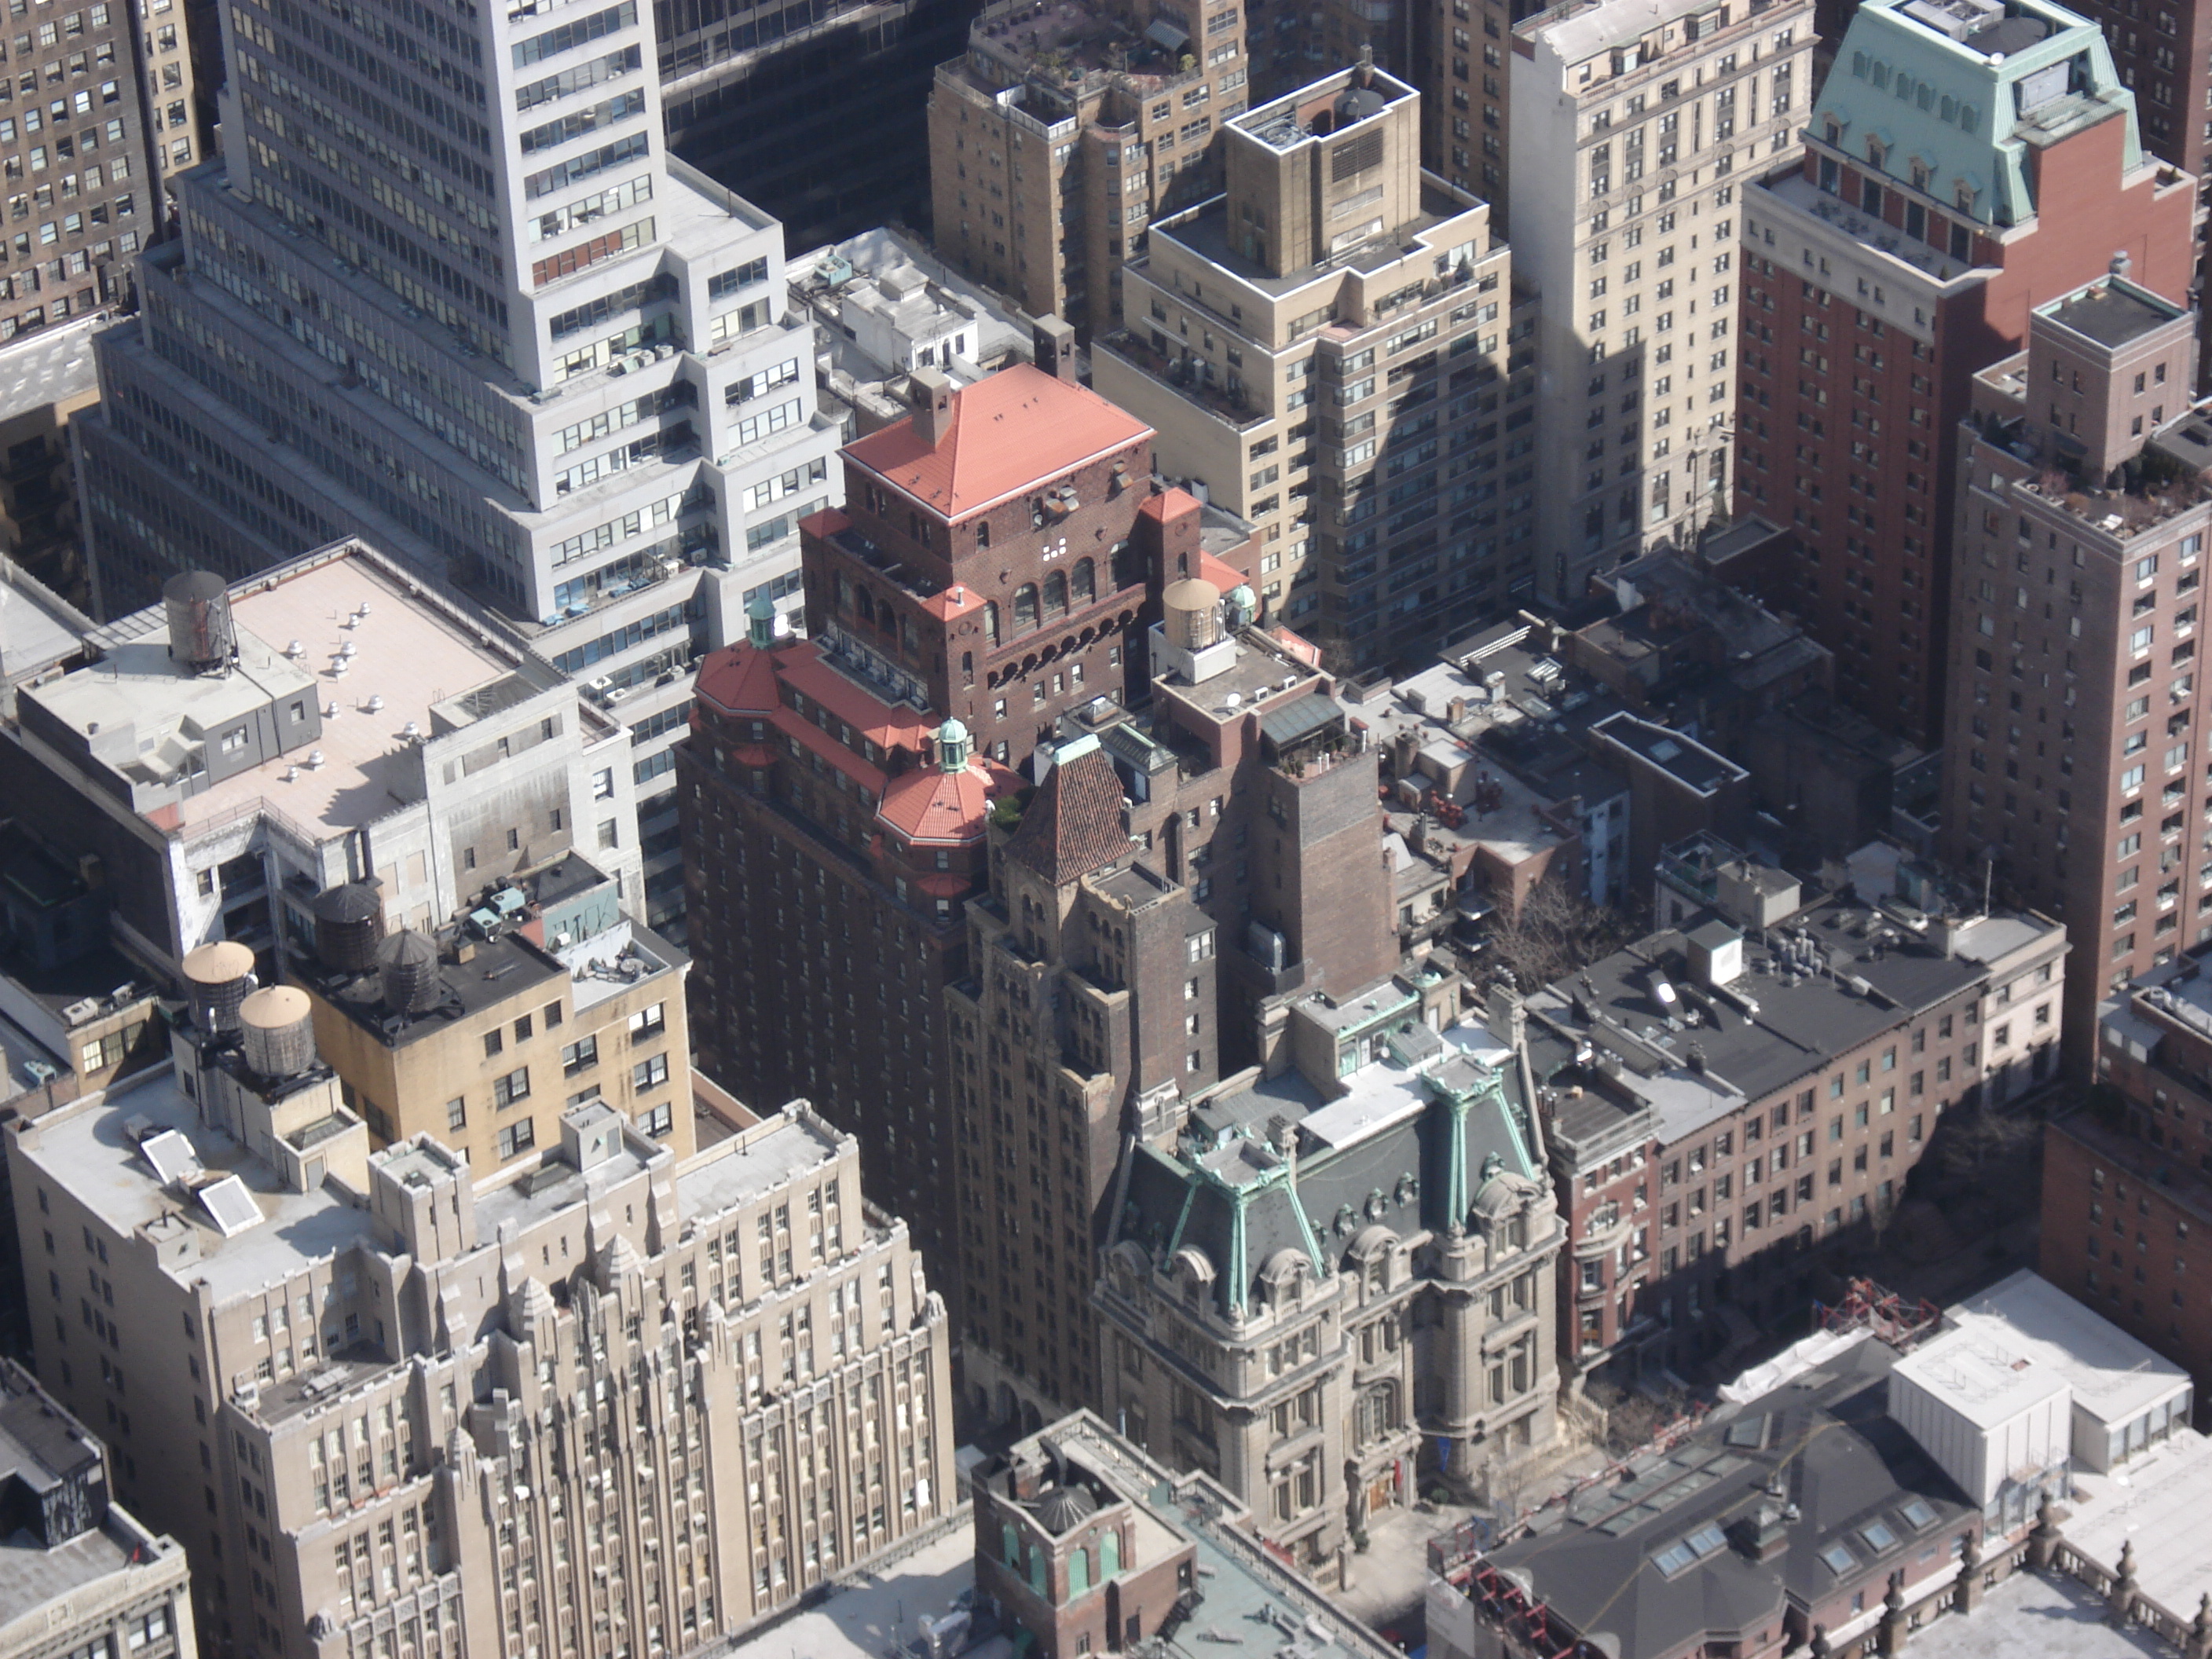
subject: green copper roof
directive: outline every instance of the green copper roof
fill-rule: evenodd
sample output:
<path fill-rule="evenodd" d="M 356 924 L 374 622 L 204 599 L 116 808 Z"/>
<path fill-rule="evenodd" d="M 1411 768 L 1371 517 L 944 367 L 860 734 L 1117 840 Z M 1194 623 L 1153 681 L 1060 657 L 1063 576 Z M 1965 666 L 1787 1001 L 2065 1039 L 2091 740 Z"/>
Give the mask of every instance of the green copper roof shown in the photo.
<path fill-rule="evenodd" d="M 1883 173 L 1908 185 L 1923 172 L 1925 192 L 1984 224 L 2004 227 L 2024 222 L 2035 215 L 2027 153 L 2108 118 L 2124 118 L 2123 166 L 2130 171 L 2142 162 L 2133 93 L 2119 81 L 2100 29 L 2076 14 L 2044 0 L 1863 0 L 1850 22 L 1810 122 L 1811 131 L 1866 164 L 1877 146 Z"/>

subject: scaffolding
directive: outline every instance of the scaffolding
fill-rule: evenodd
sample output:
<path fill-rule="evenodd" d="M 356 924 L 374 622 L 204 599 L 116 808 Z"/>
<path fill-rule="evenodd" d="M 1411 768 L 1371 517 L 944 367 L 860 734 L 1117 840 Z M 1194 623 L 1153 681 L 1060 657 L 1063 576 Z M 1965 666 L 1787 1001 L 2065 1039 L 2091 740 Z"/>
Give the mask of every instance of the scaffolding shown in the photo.
<path fill-rule="evenodd" d="M 1586 1650 L 1581 1640 L 1543 1603 L 1487 1562 L 1477 1561 L 1468 1577 L 1467 1590 L 1476 1602 L 1480 1615 L 1535 1659 L 1575 1659 Z"/>
<path fill-rule="evenodd" d="M 1904 1297 L 1864 1276 L 1849 1279 L 1845 1297 L 1836 1304 L 1813 1304 L 1815 1318 L 1825 1330 L 1838 1334 L 1865 1328 L 1902 1353 L 1941 1328 L 1942 1312 L 1931 1301 Z"/>

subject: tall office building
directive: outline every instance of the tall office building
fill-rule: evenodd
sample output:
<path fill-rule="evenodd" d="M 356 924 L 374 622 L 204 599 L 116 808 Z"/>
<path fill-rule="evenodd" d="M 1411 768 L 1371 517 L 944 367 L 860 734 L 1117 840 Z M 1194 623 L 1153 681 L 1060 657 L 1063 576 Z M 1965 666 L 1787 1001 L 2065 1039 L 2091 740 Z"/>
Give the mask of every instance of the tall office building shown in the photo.
<path fill-rule="evenodd" d="M 926 226 L 929 203 L 925 109 L 935 67 L 961 51 L 969 10 L 954 0 L 828 0 L 809 6 L 754 9 L 697 0 L 657 0 L 653 9 L 668 143 L 711 177 L 727 181 L 783 222 L 792 245 L 805 251 L 889 222 Z"/>
<path fill-rule="evenodd" d="M 1153 217 L 1201 201 L 1221 188 L 1217 135 L 1250 99 L 1244 10 L 1235 3 L 1120 8 L 1109 0 L 1042 9 L 1001 0 L 972 25 L 966 53 L 938 69 L 929 108 L 933 236 L 939 255 L 966 275 L 1012 297 L 1030 314 L 1062 316 L 1089 338 L 1114 327 L 1122 314 L 1122 263 L 1141 252 Z"/>
<path fill-rule="evenodd" d="M 133 7 L 107 0 L 63 11 L 52 5 L 16 12 L 4 35 L 9 56 L 0 84 L 12 100 L 0 113 L 0 167 L 8 199 L 9 224 L 0 252 L 0 342 L 125 300 L 131 289 L 131 261 L 161 232 L 163 214 L 156 144 L 135 83 L 142 58 Z"/>
<path fill-rule="evenodd" d="M 1487 205 L 1420 167 L 1419 95 L 1405 83 L 1365 65 L 1324 78 L 1230 122 L 1222 136 L 1226 192 L 1153 227 L 1146 255 L 1125 270 L 1125 328 L 1093 343 L 1093 379 L 1101 392 L 1155 427 L 1163 473 L 1204 482 L 1211 500 L 1255 524 L 1262 539 L 1256 592 L 1264 617 L 1285 621 L 1322 647 L 1333 669 L 1364 668 L 1419 655 L 1529 593 L 1536 563 L 1534 374 L 1516 374 L 1513 260 L 1491 232 Z"/>
<path fill-rule="evenodd" d="M 1557 605 L 1579 600 L 1591 575 L 1662 543 L 1686 544 L 1723 506 L 1735 399 L 1738 191 L 1763 159 L 1793 146 L 1810 96 L 1811 0 L 1758 0 L 1734 6 L 1705 0 L 1606 0 L 1553 7 L 1514 29 L 1510 199 L 1516 276 L 1542 294 L 1539 339 L 1540 595 Z"/>
<path fill-rule="evenodd" d="M 231 100 L 225 160 L 178 179 L 183 234 L 143 264 L 143 315 L 100 340 L 103 405 L 83 434 L 96 604 L 108 615 L 149 600 L 172 573 L 196 566 L 235 579 L 344 534 L 356 534 L 504 616 L 536 650 L 631 723 L 653 834 L 673 854 L 672 804 L 665 779 L 695 659 L 728 635 L 748 595 L 795 596 L 798 516 L 834 499 L 835 428 L 816 412 L 805 324 L 790 318 L 776 222 L 666 153 L 653 26 L 631 1 L 566 16 L 530 7 L 430 9 L 392 2 L 327 21 L 244 3 L 223 14 Z M 664 919 L 681 902 L 681 876 L 664 855 L 648 906 Z"/>
<path fill-rule="evenodd" d="M 2191 181 L 2142 155 L 2135 131 L 2135 97 L 2120 81 L 2100 31 L 2049 0 L 1956 0 L 1948 7 L 1869 0 L 1856 12 L 1803 137 L 1802 156 L 1744 187 L 1735 507 L 1792 529 L 1797 552 L 1767 597 L 1793 611 L 1834 654 L 1837 694 L 1885 730 L 1930 746 L 1941 740 L 1958 468 L 1957 430 L 1978 372 L 2019 349 L 2032 307 L 2090 280 L 2122 249 L 2138 283 L 2177 298 L 2188 289 L 2194 262 Z M 2166 399 L 2171 415 L 2187 401 L 2179 386 Z"/>
<path fill-rule="evenodd" d="M 2191 410 L 2197 315 L 2115 274 L 2038 307 L 2029 318 L 2027 349 L 1976 375 L 1970 429 L 1962 440 L 1959 538 L 1953 561 L 1941 850 L 1961 869 L 1986 869 L 1996 888 L 2063 921 L 2079 967 L 2068 975 L 2063 1036 L 2074 1066 L 2092 1063 L 2100 999 L 2124 995 L 2133 979 L 2212 936 L 2212 803 L 2196 737 L 2212 713 L 2197 657 L 2205 539 L 2212 532 L 2212 419 Z"/>
<path fill-rule="evenodd" d="M 273 988 L 236 1004 L 210 999 L 177 1030 L 173 1065 L 12 1129 L 9 1149 L 40 1375 L 63 1404 L 102 1428 L 122 1471 L 119 1492 L 185 1546 L 206 1652 L 276 1659 L 686 1654 L 717 1643 L 942 1519 L 957 1500 L 950 1415 L 950 1328 L 899 1223 L 862 1205 L 855 1146 L 798 1103 L 687 1158 L 641 1133 L 604 1100 L 568 1109 L 538 1155 L 485 1176 L 428 1133 L 376 1151 L 316 1050 L 307 1015 L 260 1018 Z"/>

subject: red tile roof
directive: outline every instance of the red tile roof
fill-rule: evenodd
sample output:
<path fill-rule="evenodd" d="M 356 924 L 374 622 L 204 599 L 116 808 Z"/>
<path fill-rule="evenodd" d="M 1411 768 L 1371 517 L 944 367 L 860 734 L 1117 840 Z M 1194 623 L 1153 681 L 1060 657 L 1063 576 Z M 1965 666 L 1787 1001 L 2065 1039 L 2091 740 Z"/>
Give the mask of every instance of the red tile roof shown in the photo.
<path fill-rule="evenodd" d="M 1006 769 L 983 759 L 973 759 L 961 773 L 951 774 L 927 762 L 888 781 L 878 810 L 878 817 L 908 841 L 934 844 L 953 844 L 981 838 L 990 802 L 1021 786 L 1019 777 Z"/>
<path fill-rule="evenodd" d="M 950 421 L 933 447 L 924 443 L 911 416 L 848 445 L 845 454 L 949 520 L 957 520 L 1085 463 L 1151 435 L 1151 428 L 1084 386 L 1021 363 L 953 392 Z"/>

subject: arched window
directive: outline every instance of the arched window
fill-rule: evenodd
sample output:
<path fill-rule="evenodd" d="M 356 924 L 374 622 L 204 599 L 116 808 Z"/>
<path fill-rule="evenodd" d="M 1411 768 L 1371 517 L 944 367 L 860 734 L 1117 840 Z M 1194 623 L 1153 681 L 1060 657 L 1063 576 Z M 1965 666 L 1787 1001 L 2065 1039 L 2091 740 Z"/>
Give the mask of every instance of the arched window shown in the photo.
<path fill-rule="evenodd" d="M 1079 1547 L 1071 1553 L 1068 1560 L 1068 1591 L 1071 1598 L 1087 1594 L 1091 1587 L 1090 1560 L 1088 1549 Z"/>
<path fill-rule="evenodd" d="M 975 672 L 973 653 L 969 652 L 963 652 L 961 658 L 963 683 L 972 684 Z"/>
<path fill-rule="evenodd" d="M 1018 1568 L 1022 1561 L 1022 1545 L 1018 1529 L 1012 1522 L 1002 1523 L 1002 1545 L 1004 1559 L 1007 1565 Z"/>
<path fill-rule="evenodd" d="M 1101 1582 L 1109 1582 L 1121 1572 L 1120 1540 L 1118 1530 L 1109 1527 L 1101 1536 Z"/>
<path fill-rule="evenodd" d="M 984 613 L 984 629 L 987 643 L 995 645 L 1000 641 L 1000 610 L 996 601 L 987 601 Z"/>
<path fill-rule="evenodd" d="M 1072 592 L 1073 602 L 1079 605 L 1091 604 L 1095 599 L 1095 563 L 1091 558 L 1085 558 L 1079 561 L 1073 570 Z"/>
<path fill-rule="evenodd" d="M 1068 582 L 1064 572 L 1055 571 L 1048 575 L 1043 586 L 1043 603 L 1045 614 L 1054 616 L 1065 614 L 1068 608 Z"/>
<path fill-rule="evenodd" d="M 861 588 L 856 592 L 855 608 L 860 619 L 872 623 L 875 620 L 875 609 L 872 597 L 866 589 Z"/>
<path fill-rule="evenodd" d="M 1015 634 L 1018 635 L 1037 627 L 1039 620 L 1039 590 L 1034 584 L 1024 584 L 1016 591 L 1013 601 L 1012 623 Z"/>

